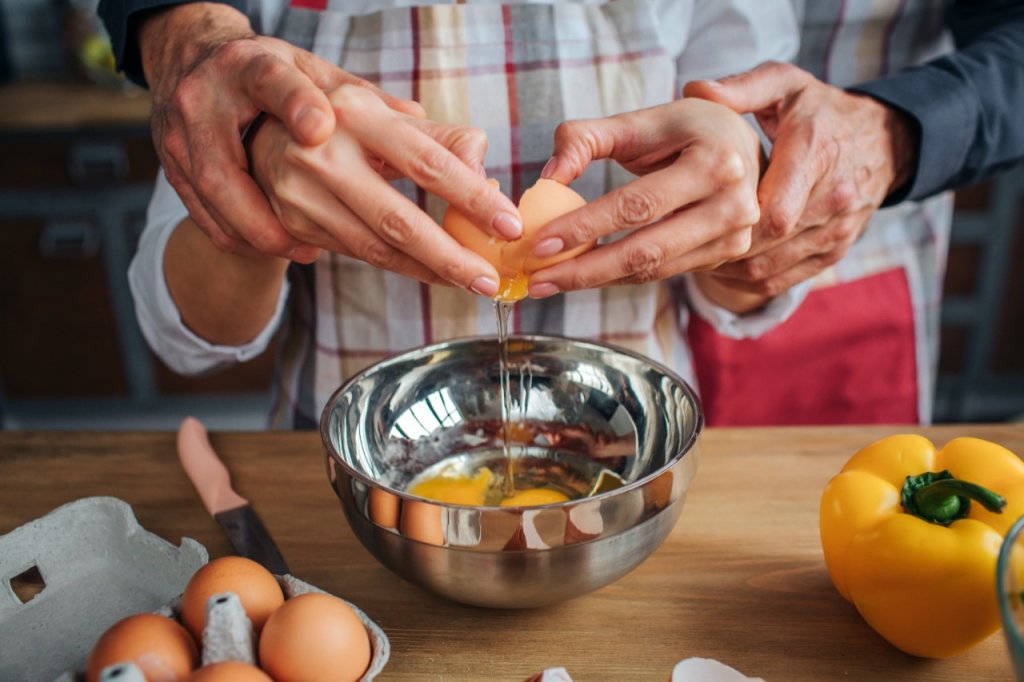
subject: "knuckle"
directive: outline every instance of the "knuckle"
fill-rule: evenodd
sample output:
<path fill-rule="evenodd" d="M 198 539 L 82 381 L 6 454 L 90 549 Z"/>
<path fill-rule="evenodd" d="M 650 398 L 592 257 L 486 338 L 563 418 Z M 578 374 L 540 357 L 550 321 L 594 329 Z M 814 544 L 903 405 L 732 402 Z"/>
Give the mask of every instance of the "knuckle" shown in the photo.
<path fill-rule="evenodd" d="M 766 212 L 766 226 L 770 237 L 778 239 L 787 237 L 792 233 L 795 227 L 796 219 L 794 213 L 784 206 L 776 204 L 768 208 Z"/>
<path fill-rule="evenodd" d="M 758 223 L 761 215 L 760 207 L 755 193 L 751 191 L 744 191 L 738 195 L 732 203 L 732 216 L 733 224 L 737 227 L 748 227 Z"/>
<path fill-rule="evenodd" d="M 412 178 L 421 182 L 436 183 L 443 183 L 451 174 L 450 160 L 447 152 L 442 149 L 430 148 L 418 151 L 411 156 L 409 163 L 410 174 Z"/>
<path fill-rule="evenodd" d="M 226 179 L 223 170 L 215 163 L 203 163 L 200 167 L 195 170 L 195 185 L 198 194 L 208 196 L 218 196 L 223 190 Z"/>
<path fill-rule="evenodd" d="M 263 229 L 257 231 L 250 239 L 251 245 L 260 252 L 265 254 L 280 255 L 287 253 L 293 246 L 292 241 L 282 230 L 272 229 Z"/>
<path fill-rule="evenodd" d="M 736 150 L 720 150 L 711 154 L 712 158 L 712 177 L 719 185 L 729 185 L 741 181 L 745 175 L 745 165 L 742 157 Z"/>
<path fill-rule="evenodd" d="M 397 260 L 398 254 L 393 248 L 382 242 L 378 241 L 371 241 L 362 252 L 362 259 L 369 264 L 379 269 L 392 270 Z"/>
<path fill-rule="evenodd" d="M 224 43 L 218 47 L 212 56 L 213 63 L 218 66 L 236 65 L 240 62 L 252 59 L 258 59 L 264 54 L 261 52 L 253 56 L 253 49 L 256 45 L 252 41 L 246 40 L 231 40 Z"/>
<path fill-rule="evenodd" d="M 631 274 L 636 282 L 646 282 L 656 279 L 661 269 L 667 260 L 667 254 L 664 246 L 657 243 L 636 244 L 627 251 L 625 267 L 626 271 Z"/>
<path fill-rule="evenodd" d="M 592 228 L 588 223 L 580 221 L 575 221 L 570 225 L 568 234 L 569 238 L 569 242 L 566 246 L 573 246 L 588 243 L 596 238 Z"/>
<path fill-rule="evenodd" d="M 407 246 L 414 241 L 415 233 L 414 223 L 401 210 L 391 209 L 382 216 L 378 224 L 378 231 L 390 243 L 401 246 Z"/>
<path fill-rule="evenodd" d="M 743 261 L 737 264 L 740 271 L 745 279 L 752 282 L 763 282 L 771 275 L 770 266 L 767 259 L 755 257 Z"/>
<path fill-rule="evenodd" d="M 828 207 L 833 214 L 844 214 L 849 212 L 854 208 L 855 196 L 855 188 L 852 182 L 844 180 L 839 182 L 831 188 L 828 194 Z"/>
<path fill-rule="evenodd" d="M 593 277 L 580 269 L 575 269 L 570 275 L 566 284 L 566 290 L 583 290 L 592 288 L 595 282 Z"/>
<path fill-rule="evenodd" d="M 647 191 L 636 188 L 624 188 L 615 195 L 615 209 L 616 223 L 623 227 L 637 227 L 649 224 L 659 218 L 660 202 L 656 197 Z"/>
<path fill-rule="evenodd" d="M 190 74 L 181 79 L 171 96 L 172 108 L 182 114 L 186 119 L 190 118 L 192 113 L 200 110 L 200 102 L 202 98 L 202 85 L 198 78 L 194 75 Z"/>
<path fill-rule="evenodd" d="M 725 246 L 726 248 L 726 257 L 731 260 L 742 256 L 748 252 L 752 244 L 752 230 L 748 229 L 742 229 L 732 234 L 727 238 Z"/>
<path fill-rule="evenodd" d="M 469 283 L 466 274 L 466 269 L 463 263 L 457 260 L 447 260 L 441 267 L 439 274 L 442 278 L 448 282 L 459 284 Z"/>
<path fill-rule="evenodd" d="M 367 102 L 366 96 L 369 91 L 357 85 L 347 83 L 339 86 L 329 94 L 329 98 L 337 113 L 340 118 L 347 118 L 360 113 L 363 111 Z"/>

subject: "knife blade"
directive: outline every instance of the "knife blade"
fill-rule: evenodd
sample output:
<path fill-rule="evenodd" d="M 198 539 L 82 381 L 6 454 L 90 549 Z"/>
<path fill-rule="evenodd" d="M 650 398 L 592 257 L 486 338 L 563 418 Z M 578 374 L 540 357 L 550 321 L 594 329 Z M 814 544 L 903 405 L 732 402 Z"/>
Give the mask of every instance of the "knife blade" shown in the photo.
<path fill-rule="evenodd" d="M 186 474 L 199 494 L 204 506 L 215 520 L 220 524 L 238 554 L 258 562 L 274 574 L 281 575 L 289 573 L 287 564 L 265 526 L 247 500 L 232 488 L 229 472 L 210 444 L 206 428 L 198 419 L 189 416 L 183 420 L 177 435 L 177 446 L 179 458 Z"/>

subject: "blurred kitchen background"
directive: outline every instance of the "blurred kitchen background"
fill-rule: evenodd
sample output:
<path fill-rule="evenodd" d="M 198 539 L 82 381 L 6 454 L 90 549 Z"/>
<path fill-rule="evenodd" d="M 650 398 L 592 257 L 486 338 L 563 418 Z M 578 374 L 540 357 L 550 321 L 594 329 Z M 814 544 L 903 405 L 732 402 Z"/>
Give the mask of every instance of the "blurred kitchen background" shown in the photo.
<path fill-rule="evenodd" d="M 92 13 L 96 0 L 0 0 L 0 379 L 0 429 L 126 429 L 175 428 L 186 413 L 201 417 L 211 429 L 261 429 L 268 404 L 273 348 L 250 364 L 208 377 L 187 379 L 171 372 L 150 353 L 137 327 L 125 271 L 135 248 L 158 163 L 148 134 L 148 96 L 112 75 L 110 51 Z M 993 181 L 959 192 L 943 307 L 942 359 L 936 399 L 935 422 L 996 421 L 1024 418 L 1024 194 L 1024 168 L 1016 168 Z"/>

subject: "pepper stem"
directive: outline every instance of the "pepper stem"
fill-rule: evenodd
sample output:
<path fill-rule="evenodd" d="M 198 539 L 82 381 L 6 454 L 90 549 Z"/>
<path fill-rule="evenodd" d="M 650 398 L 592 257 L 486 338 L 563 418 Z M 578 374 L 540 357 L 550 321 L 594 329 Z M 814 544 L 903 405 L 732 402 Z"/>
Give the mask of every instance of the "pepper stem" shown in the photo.
<path fill-rule="evenodd" d="M 915 476 L 908 476 L 905 480 L 901 493 L 901 502 L 905 511 L 926 521 L 942 525 L 948 525 L 954 521 L 967 517 L 972 499 L 991 512 L 1000 513 L 1006 505 L 1006 499 L 990 490 L 974 483 L 954 478 L 948 469 L 938 473 L 928 472 Z"/>

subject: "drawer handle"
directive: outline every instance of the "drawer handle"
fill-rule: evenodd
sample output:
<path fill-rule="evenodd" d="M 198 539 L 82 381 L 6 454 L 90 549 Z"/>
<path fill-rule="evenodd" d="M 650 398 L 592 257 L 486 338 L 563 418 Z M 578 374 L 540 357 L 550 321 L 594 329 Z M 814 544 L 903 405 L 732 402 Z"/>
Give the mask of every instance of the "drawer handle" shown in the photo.
<path fill-rule="evenodd" d="M 87 260 L 96 256 L 100 247 L 100 238 L 99 233 L 95 226 L 85 220 L 75 222 L 57 222 L 46 224 L 41 230 L 39 240 L 39 253 L 45 260 Z"/>
<path fill-rule="evenodd" d="M 69 174 L 73 181 L 79 184 L 88 185 L 121 181 L 126 177 L 128 169 L 128 161 L 123 148 L 118 143 L 82 143 L 72 146 L 69 152 L 68 165 Z"/>

